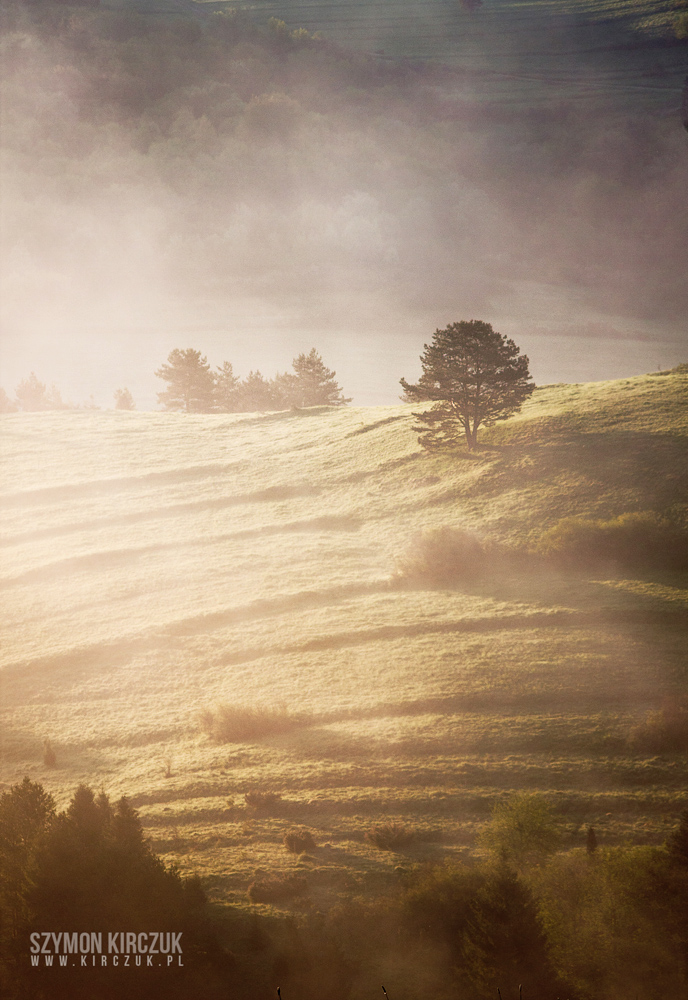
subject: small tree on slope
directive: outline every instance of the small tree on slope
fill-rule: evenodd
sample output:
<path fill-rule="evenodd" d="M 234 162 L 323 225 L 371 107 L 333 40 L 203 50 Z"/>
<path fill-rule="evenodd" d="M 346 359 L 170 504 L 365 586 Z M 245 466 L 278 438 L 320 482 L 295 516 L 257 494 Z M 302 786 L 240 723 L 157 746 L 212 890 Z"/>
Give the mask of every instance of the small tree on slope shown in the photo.
<path fill-rule="evenodd" d="M 442 330 L 436 330 L 431 345 L 425 345 L 421 361 L 423 373 L 417 384 L 409 384 L 404 378 L 400 381 L 407 399 L 415 401 L 433 400 L 435 404 L 428 412 L 418 415 L 421 434 L 418 442 L 431 451 L 456 445 L 462 430 L 469 450 L 476 446 L 478 428 L 508 417 L 515 413 L 534 390 L 528 367 L 528 359 L 511 340 L 495 331 L 489 323 L 476 320 L 457 322 Z"/>

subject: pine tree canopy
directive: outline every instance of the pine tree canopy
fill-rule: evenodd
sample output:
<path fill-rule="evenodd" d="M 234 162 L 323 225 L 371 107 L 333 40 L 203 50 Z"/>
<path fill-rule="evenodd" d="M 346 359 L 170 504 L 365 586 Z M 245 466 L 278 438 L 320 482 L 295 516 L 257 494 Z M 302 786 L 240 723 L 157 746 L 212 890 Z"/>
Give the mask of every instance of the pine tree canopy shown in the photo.
<path fill-rule="evenodd" d="M 404 378 L 400 380 L 406 398 L 415 401 L 434 401 L 435 405 L 426 413 L 418 414 L 421 445 L 431 450 L 455 446 L 463 430 L 469 451 L 476 446 L 478 428 L 506 418 L 515 413 L 534 390 L 528 367 L 529 362 L 513 341 L 495 331 L 489 323 L 477 320 L 456 322 L 441 330 L 436 330 L 431 345 L 425 345 L 421 361 L 423 373 L 417 384 L 409 384 Z"/>
<path fill-rule="evenodd" d="M 335 379 L 336 373 L 326 367 L 320 354 L 313 347 L 308 354 L 301 353 L 292 362 L 295 376 L 287 376 L 290 381 L 289 387 L 293 405 L 302 406 L 331 405 L 336 406 L 347 404 L 352 399 L 343 397 L 342 390 Z"/>
<path fill-rule="evenodd" d="M 200 351 L 189 348 L 184 350 L 174 349 L 168 357 L 167 363 L 155 372 L 156 376 L 167 382 L 168 386 L 164 391 L 158 394 L 158 401 L 168 410 L 181 410 L 187 412 L 212 412 L 215 407 L 215 379 L 206 358 L 201 356 Z"/>

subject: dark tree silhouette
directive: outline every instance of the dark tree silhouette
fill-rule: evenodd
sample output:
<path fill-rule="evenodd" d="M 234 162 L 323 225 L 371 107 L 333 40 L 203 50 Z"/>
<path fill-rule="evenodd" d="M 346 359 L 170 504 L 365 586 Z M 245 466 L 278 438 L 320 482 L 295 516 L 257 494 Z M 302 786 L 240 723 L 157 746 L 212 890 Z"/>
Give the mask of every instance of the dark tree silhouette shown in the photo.
<path fill-rule="evenodd" d="M 22 961 L 25 939 L 21 935 L 33 915 L 30 894 L 39 866 L 38 855 L 41 842 L 55 815 L 55 806 L 52 797 L 37 783 L 31 782 L 28 777 L 0 797 L 0 996 L 12 997 L 21 995 L 20 988 Z"/>
<path fill-rule="evenodd" d="M 169 355 L 166 363 L 154 374 L 168 383 L 167 388 L 158 394 L 158 400 L 167 410 L 191 412 L 212 412 L 215 407 L 215 379 L 206 358 L 197 350 L 189 348 L 184 350 L 174 349 Z"/>
<path fill-rule="evenodd" d="M 82 932 L 108 933 L 117 931 L 182 933 L 183 959 L 171 978 L 163 964 L 138 970 L 139 975 L 127 979 L 126 994 L 134 1000 L 204 996 L 217 997 L 216 985 L 225 982 L 221 995 L 225 996 L 232 965 L 231 956 L 222 950 L 198 879 L 183 879 L 175 869 L 167 868 L 146 842 L 138 815 L 124 797 L 113 806 L 106 795 L 80 785 L 65 812 L 56 814 L 52 799 L 40 785 L 25 780 L 0 797 L 0 995 L 19 1000 L 84 1000 L 97 996 L 102 1000 L 114 1000 L 122 995 L 122 974 L 109 960 L 104 967 L 84 969 L 76 961 L 56 970 L 40 961 L 36 967 L 27 967 L 27 944 L 33 931 Z"/>
<path fill-rule="evenodd" d="M 451 974 L 461 988 L 461 995 L 483 997 L 495 995 L 494 986 L 497 982 L 525 983 L 530 996 L 545 996 L 561 985 L 548 957 L 546 939 L 531 891 L 508 864 L 501 862 L 484 866 L 457 868 L 437 868 L 419 876 L 406 894 L 404 904 L 405 925 L 414 936 L 440 944 L 446 951 Z"/>
<path fill-rule="evenodd" d="M 528 359 L 511 340 L 495 331 L 489 323 L 476 320 L 457 322 L 442 330 L 436 330 L 431 345 L 426 344 L 421 360 L 423 373 L 417 384 L 410 384 L 404 378 L 400 380 L 406 399 L 414 401 L 434 401 L 435 405 L 427 412 L 418 415 L 421 434 L 418 442 L 430 450 L 457 446 L 462 428 L 469 451 L 476 446 L 478 429 L 482 425 L 489 425 L 514 414 L 534 390 L 528 368 Z"/>

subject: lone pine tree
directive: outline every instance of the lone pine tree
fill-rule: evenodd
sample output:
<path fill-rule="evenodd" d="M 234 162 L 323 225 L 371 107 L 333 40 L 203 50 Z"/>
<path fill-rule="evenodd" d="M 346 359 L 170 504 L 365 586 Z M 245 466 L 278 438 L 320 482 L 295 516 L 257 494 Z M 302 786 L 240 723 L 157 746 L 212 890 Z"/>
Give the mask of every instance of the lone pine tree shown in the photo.
<path fill-rule="evenodd" d="M 489 323 L 477 320 L 456 322 L 441 330 L 436 330 L 431 345 L 425 345 L 421 361 L 423 373 L 416 385 L 400 379 L 406 399 L 414 401 L 434 401 L 434 407 L 418 416 L 419 443 L 430 451 L 456 446 L 463 431 L 469 451 L 476 447 L 478 428 L 505 419 L 515 413 L 534 390 L 528 367 L 528 359 L 511 340 L 495 331 Z"/>

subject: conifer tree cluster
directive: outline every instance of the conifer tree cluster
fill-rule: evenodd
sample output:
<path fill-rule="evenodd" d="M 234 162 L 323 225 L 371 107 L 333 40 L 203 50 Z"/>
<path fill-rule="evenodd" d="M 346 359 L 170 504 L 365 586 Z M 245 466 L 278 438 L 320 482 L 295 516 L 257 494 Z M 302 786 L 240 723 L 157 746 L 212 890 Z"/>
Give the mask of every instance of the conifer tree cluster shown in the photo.
<path fill-rule="evenodd" d="M 350 402 L 336 381 L 336 373 L 326 367 L 321 356 L 314 347 L 308 354 L 301 353 L 292 361 L 293 372 L 278 374 L 272 379 L 268 379 L 258 370 L 252 371 L 242 380 L 234 371 L 232 364 L 226 361 L 214 371 L 198 349 L 173 349 L 165 363 L 154 374 L 168 384 L 158 395 L 158 399 L 165 409 L 187 412 L 238 412 L 277 411 L 292 407 L 339 406 Z"/>
<path fill-rule="evenodd" d="M 181 933 L 183 958 L 172 979 L 166 973 L 166 963 L 143 964 L 126 982 L 126 995 L 134 1000 L 156 1000 L 200 995 L 198 979 L 205 984 L 206 996 L 216 996 L 211 987 L 215 979 L 226 979 L 232 960 L 219 944 L 203 889 L 197 877 L 184 878 L 158 858 L 145 839 L 138 815 L 125 797 L 113 805 L 105 793 L 96 794 L 87 785 L 78 786 L 67 809 L 58 813 L 54 801 L 41 785 L 27 778 L 0 796 L 0 995 L 15 1000 L 71 1000 L 97 996 L 111 1000 L 122 995 L 122 969 L 113 965 L 107 932 Z M 74 954 L 61 965 L 56 956 L 52 964 L 40 960 L 31 968 L 28 958 L 30 935 L 47 931 L 61 934 L 87 931 L 101 934 L 108 962 L 85 968 Z M 53 941 L 51 946 L 59 954 L 65 951 Z"/>

